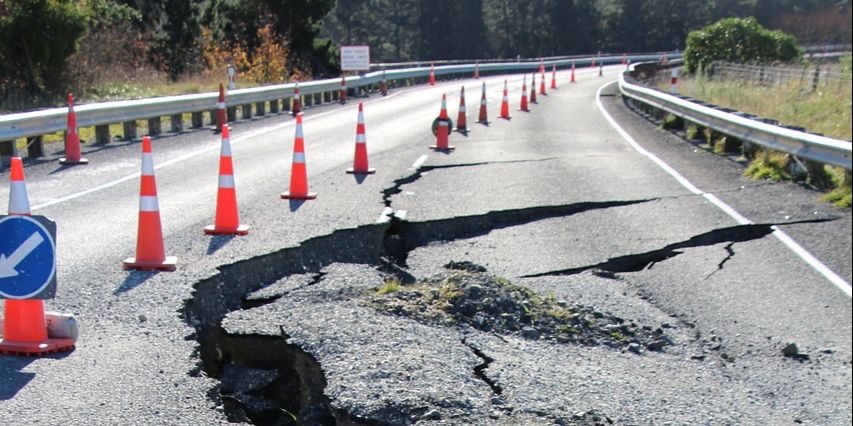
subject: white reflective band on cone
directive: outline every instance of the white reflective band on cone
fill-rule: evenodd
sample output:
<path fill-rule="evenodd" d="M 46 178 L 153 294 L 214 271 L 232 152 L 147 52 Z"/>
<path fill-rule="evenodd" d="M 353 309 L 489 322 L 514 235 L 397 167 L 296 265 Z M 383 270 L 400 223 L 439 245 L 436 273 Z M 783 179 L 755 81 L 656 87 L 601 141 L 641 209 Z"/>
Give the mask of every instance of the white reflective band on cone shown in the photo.
<path fill-rule="evenodd" d="M 225 109 L 226 107 L 226 106 L 225 102 L 218 102 L 217 105 L 219 109 Z"/>
<path fill-rule="evenodd" d="M 230 157 L 232 156 L 231 152 L 230 139 L 227 138 L 222 140 L 221 152 L 221 156 L 224 157 Z"/>
<path fill-rule="evenodd" d="M 157 196 L 140 196 L 140 212 L 154 212 L 159 211 L 158 199 Z"/>
<path fill-rule="evenodd" d="M 462 112 L 466 112 L 466 107 L 464 106 L 460 106 L 459 111 Z"/>
<path fill-rule="evenodd" d="M 438 125 L 440 126 L 438 127 L 447 127 L 448 125 L 448 123 L 444 121 L 440 121 Z"/>
<path fill-rule="evenodd" d="M 8 214 L 30 214 L 30 208 L 25 183 L 24 181 L 11 181 L 9 206 L 8 210 Z M 12 193 L 15 196 L 11 196 Z"/>
<path fill-rule="evenodd" d="M 142 158 L 142 166 L 141 170 L 143 175 L 154 175 L 154 167 L 152 155 L 151 153 L 143 153 Z"/>
<path fill-rule="evenodd" d="M 304 164 L 305 162 L 305 154 L 300 152 L 294 152 L 293 157 L 293 163 L 300 164 Z"/>
<path fill-rule="evenodd" d="M 219 175 L 219 188 L 235 188 L 235 183 L 234 176 L 232 175 Z"/>
<path fill-rule="evenodd" d="M 303 138 L 303 132 L 301 124 L 296 127 L 296 131 L 295 136 L 297 138 Z"/>
<path fill-rule="evenodd" d="M 356 137 L 356 143 L 366 143 L 366 138 L 364 134 L 357 134 Z"/>

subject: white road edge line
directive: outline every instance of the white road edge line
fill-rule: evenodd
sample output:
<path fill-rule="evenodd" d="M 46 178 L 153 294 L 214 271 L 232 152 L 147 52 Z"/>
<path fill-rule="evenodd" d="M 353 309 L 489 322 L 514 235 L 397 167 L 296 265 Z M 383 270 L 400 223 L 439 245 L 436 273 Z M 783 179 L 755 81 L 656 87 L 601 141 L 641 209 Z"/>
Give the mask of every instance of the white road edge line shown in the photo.
<path fill-rule="evenodd" d="M 611 116 L 606 110 L 601 102 L 601 93 L 606 87 L 618 82 L 614 80 L 603 85 L 596 91 L 595 105 L 609 123 L 632 148 L 649 159 L 656 164 L 688 190 L 694 194 L 701 195 L 740 224 L 745 225 L 753 223 L 713 194 L 702 191 L 658 157 L 641 147 Z M 850 299 L 852 293 L 851 285 L 824 264 L 783 231 L 775 225 L 771 227 L 774 236 L 794 253 L 841 291 Z"/>
<path fill-rule="evenodd" d="M 48 201 L 37 205 L 31 206 L 30 210 L 34 211 L 72 200 L 103 190 L 116 186 L 120 184 L 140 177 L 140 172 L 134 173 L 106 183 L 99 186 Z M 252 132 L 230 139 L 231 146 L 248 140 L 295 124 L 295 121 L 291 120 L 283 123 L 262 128 Z M 203 154 L 213 151 L 217 151 L 221 148 L 219 142 L 212 145 L 174 158 L 155 165 L 155 170 L 170 166 Z M 342 108 L 302 117 L 304 122 L 309 122 L 315 119 L 338 112 L 341 112 Z M 364 102 L 366 104 L 391 98 L 403 92 L 398 91 L 384 97 Z"/>
<path fill-rule="evenodd" d="M 416 170 L 416 171 L 420 169 L 429 157 L 427 154 L 423 154 L 425 155 L 422 155 L 415 161 L 411 167 L 411 169 Z"/>

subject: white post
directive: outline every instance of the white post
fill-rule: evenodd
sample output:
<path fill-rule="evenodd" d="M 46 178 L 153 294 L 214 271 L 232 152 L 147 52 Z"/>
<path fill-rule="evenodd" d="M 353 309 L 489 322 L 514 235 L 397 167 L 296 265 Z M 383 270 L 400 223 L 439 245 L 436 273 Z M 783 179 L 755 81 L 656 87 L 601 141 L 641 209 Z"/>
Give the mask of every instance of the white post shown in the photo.
<path fill-rule="evenodd" d="M 671 71 L 671 93 L 677 93 L 678 77 L 678 68 L 673 68 Z"/>
<path fill-rule="evenodd" d="M 236 88 L 235 79 L 235 69 L 233 65 L 229 64 L 227 67 L 228 83 L 228 90 L 233 90 Z"/>

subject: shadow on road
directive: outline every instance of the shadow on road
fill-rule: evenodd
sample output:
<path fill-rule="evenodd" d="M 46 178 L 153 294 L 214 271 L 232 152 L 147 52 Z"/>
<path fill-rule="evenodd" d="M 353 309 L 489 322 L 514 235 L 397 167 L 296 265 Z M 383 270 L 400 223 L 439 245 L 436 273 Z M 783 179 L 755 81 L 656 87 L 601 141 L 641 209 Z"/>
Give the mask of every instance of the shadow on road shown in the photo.
<path fill-rule="evenodd" d="M 304 204 L 306 200 L 291 199 L 290 201 L 289 199 L 289 207 L 291 212 L 295 212 Z"/>
<path fill-rule="evenodd" d="M 207 250 L 207 254 L 209 255 L 213 254 L 221 248 L 228 244 L 236 235 L 214 235 L 211 239 L 208 246 Z"/>
<path fill-rule="evenodd" d="M 144 283 L 146 281 L 160 272 L 158 271 L 145 271 L 135 270 L 129 272 L 123 283 L 114 291 L 114 295 L 118 295 L 129 291 Z"/>
<path fill-rule="evenodd" d="M 35 373 L 22 372 L 23 369 L 39 358 L 18 356 L 0 355 L 0 377 L 2 377 L 2 386 L 0 386 L 0 401 L 10 400 L 35 377 Z M 41 357 L 56 360 L 64 358 L 72 352 L 69 351 L 60 353 L 48 355 Z"/>

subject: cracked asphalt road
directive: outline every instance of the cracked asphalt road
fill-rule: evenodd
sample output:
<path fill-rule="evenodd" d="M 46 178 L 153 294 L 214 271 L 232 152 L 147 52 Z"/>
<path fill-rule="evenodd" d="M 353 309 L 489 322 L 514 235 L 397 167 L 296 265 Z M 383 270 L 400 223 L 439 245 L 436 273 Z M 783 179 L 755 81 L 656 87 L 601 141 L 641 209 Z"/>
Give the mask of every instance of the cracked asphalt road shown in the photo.
<path fill-rule="evenodd" d="M 248 237 L 210 239 L 200 231 L 212 219 L 218 140 L 205 131 L 157 139 L 154 150 L 163 219 L 167 254 L 180 256 L 178 273 L 125 273 L 117 263 L 133 250 L 138 181 L 110 184 L 138 170 L 138 145 L 120 145 L 88 154 L 89 168 L 58 169 L 51 162 L 27 167 L 30 202 L 59 223 L 59 292 L 47 308 L 74 312 L 81 323 L 81 340 L 73 353 L 34 360 L 0 356 L 0 420 L 12 424 L 26 418 L 39 423 L 208 424 L 226 422 L 235 412 L 218 394 L 218 383 L 199 362 L 201 331 L 224 317 L 223 330 L 233 336 L 284 336 L 297 354 L 294 370 L 313 371 L 305 364 L 320 363 L 329 413 L 319 420 L 491 424 L 589 424 L 596 415 L 624 424 L 785 423 L 842 424 L 851 422 L 851 301 L 765 232 L 769 223 L 781 226 L 840 275 L 850 281 L 850 212 L 819 204 L 814 193 L 789 184 L 760 185 L 740 178 L 740 165 L 699 152 L 634 115 L 616 97 L 605 97 L 604 105 L 635 138 L 705 190 L 713 192 L 758 224 L 743 228 L 628 147 L 593 107 L 594 91 L 604 82 L 589 71 L 576 85 L 562 84 L 526 113 L 515 112 L 511 122 L 495 120 L 487 129 L 476 124 L 467 137 L 452 135 L 453 154 L 427 152 L 431 139 L 424 125 L 435 116 L 441 92 L 457 93 L 459 81 L 404 90 L 366 105 L 368 147 L 376 173 L 360 183 L 342 173 L 352 154 L 356 105 L 319 107 L 305 113 L 309 185 L 320 193 L 317 201 L 289 204 L 277 200 L 287 181 L 293 121 L 282 116 L 238 123 L 233 133 L 236 176 L 242 219 L 253 227 Z M 583 347 L 435 327 L 380 315 L 353 301 L 394 272 L 413 278 L 432 276 L 450 261 L 470 260 L 529 288 L 658 326 L 669 326 L 676 345 L 661 352 L 626 353 L 603 347 Z M 319 415 L 316 377 L 301 373 L 300 405 Z M 811 359 L 801 362 L 781 356 L 782 345 L 793 340 Z M 501 388 L 501 396 L 473 372 L 484 360 L 477 351 L 493 360 L 479 370 Z M 490 109 L 494 114 L 502 79 L 489 78 Z M 372 225 L 386 205 L 397 212 L 390 225 Z M 380 258 L 388 244 L 403 262 L 390 266 Z M 103 190 L 50 205 L 66 195 L 100 186 Z M 406 169 L 425 152 L 430 155 L 418 173 Z M 465 83 L 470 94 L 480 88 L 474 80 Z M 208 359 L 223 366 L 236 360 Z"/>

